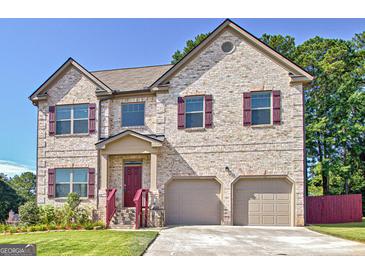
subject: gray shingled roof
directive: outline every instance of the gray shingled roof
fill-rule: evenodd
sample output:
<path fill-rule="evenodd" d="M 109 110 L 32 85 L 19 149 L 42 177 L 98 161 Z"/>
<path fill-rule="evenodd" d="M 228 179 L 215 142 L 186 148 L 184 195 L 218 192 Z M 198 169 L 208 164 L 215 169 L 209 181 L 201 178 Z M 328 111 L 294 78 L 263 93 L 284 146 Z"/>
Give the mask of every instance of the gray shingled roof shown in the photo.
<path fill-rule="evenodd" d="M 117 69 L 109 70 L 95 71 L 91 72 L 92 74 L 112 89 L 121 92 L 139 90 L 144 89 L 148 87 L 152 84 L 161 76 L 174 65 L 164 65 L 143 67 L 133 68 Z"/>

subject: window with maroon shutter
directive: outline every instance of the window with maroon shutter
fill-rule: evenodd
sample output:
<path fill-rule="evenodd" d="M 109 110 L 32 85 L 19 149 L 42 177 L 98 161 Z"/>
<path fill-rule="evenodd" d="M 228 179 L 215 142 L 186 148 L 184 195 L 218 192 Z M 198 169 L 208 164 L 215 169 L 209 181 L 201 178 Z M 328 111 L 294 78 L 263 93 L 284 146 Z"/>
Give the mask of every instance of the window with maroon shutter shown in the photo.
<path fill-rule="evenodd" d="M 185 128 L 185 105 L 184 98 L 180 97 L 178 97 L 178 128 L 181 129 Z"/>
<path fill-rule="evenodd" d="M 207 128 L 211 128 L 213 124 L 213 117 L 212 108 L 213 102 L 212 95 L 205 95 L 205 127 Z"/>
<path fill-rule="evenodd" d="M 89 105 L 89 133 L 92 134 L 96 132 L 96 121 L 95 123 L 96 117 L 96 104 L 94 103 L 90 104 Z"/>
<path fill-rule="evenodd" d="M 95 168 L 89 168 L 88 183 L 88 198 L 94 198 L 95 188 Z"/>
<path fill-rule="evenodd" d="M 281 122 L 281 100 L 280 91 L 276 90 L 274 90 L 273 93 L 273 124 L 280 124 Z"/>
<path fill-rule="evenodd" d="M 243 124 L 244 126 L 248 126 L 251 125 L 251 94 L 250 92 L 247 92 L 243 93 Z"/>
<path fill-rule="evenodd" d="M 53 198 L 54 197 L 55 189 L 55 169 L 48 169 L 48 196 L 49 198 Z"/>
<path fill-rule="evenodd" d="M 54 135 L 55 133 L 55 106 L 49 106 L 49 135 Z"/>

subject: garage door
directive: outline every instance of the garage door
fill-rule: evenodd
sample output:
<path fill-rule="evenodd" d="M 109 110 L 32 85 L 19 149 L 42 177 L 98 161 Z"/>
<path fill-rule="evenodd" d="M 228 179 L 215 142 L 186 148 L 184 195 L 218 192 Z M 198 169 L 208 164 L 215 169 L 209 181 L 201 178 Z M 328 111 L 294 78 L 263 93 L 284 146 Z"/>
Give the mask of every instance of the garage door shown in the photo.
<path fill-rule="evenodd" d="M 292 213 L 291 198 L 292 185 L 284 180 L 280 179 L 261 180 L 256 179 L 252 180 L 241 180 L 234 185 L 233 205 L 234 223 L 236 225 L 253 225 L 290 226 Z"/>
<path fill-rule="evenodd" d="M 220 219 L 221 213 L 220 198 L 221 188 L 219 183 L 214 180 L 188 179 L 190 180 L 177 180 L 173 181 L 168 184 L 165 196 L 166 216 L 166 223 L 169 225 L 206 225 L 219 224 L 221 223 Z"/>

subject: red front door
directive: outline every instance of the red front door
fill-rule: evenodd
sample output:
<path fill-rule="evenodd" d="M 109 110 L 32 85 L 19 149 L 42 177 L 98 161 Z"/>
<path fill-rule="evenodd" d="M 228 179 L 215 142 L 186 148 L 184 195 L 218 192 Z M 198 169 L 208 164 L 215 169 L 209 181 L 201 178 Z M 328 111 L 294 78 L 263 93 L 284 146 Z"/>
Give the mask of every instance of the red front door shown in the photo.
<path fill-rule="evenodd" d="M 124 206 L 127 207 L 134 207 L 135 205 L 133 201 L 134 196 L 137 190 L 141 188 L 142 186 L 142 166 L 125 166 L 124 169 Z"/>

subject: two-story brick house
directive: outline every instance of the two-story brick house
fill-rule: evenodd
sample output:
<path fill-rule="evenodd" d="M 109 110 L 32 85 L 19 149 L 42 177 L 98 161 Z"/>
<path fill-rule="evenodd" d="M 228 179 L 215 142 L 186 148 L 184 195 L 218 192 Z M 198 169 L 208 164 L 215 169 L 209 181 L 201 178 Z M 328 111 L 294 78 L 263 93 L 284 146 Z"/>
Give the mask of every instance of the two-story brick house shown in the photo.
<path fill-rule="evenodd" d="M 115 222 L 127 224 L 134 221 L 128 210 L 135 207 L 133 199 L 138 189 L 149 189 L 150 199 L 149 221 L 154 225 L 187 224 L 279 225 L 304 225 L 304 168 L 303 86 L 314 78 L 304 70 L 269 47 L 230 20 L 226 20 L 211 33 L 208 37 L 177 64 L 90 72 L 72 59 L 67 60 L 49 79 L 29 97 L 38 108 L 37 199 L 39 204 L 61 204 L 70 191 L 78 192 L 85 203 L 93 205 L 101 218 L 105 218 L 107 189 L 116 189 L 115 195 L 118 211 L 114 217 Z"/>

